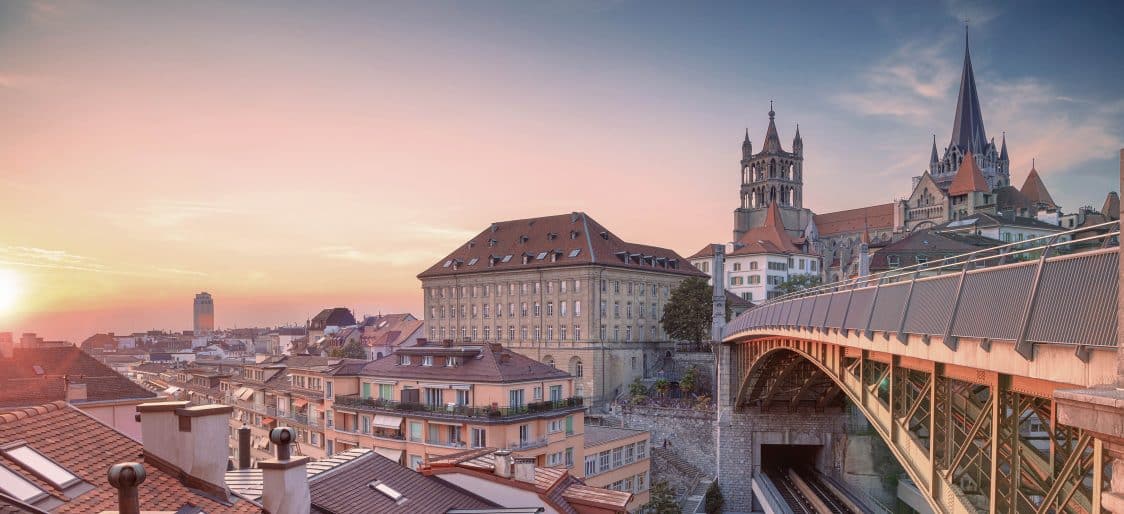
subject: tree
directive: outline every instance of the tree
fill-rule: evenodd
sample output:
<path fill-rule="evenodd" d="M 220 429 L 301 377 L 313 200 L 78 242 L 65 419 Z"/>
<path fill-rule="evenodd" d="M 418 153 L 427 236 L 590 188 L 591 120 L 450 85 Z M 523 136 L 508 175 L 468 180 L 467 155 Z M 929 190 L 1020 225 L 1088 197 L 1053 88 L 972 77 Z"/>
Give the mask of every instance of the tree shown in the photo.
<path fill-rule="evenodd" d="M 712 300 L 713 291 L 704 278 L 693 277 L 683 281 L 672 291 L 660 322 L 665 332 L 674 339 L 699 343 L 708 338 L 712 319 Z"/>
<path fill-rule="evenodd" d="M 670 388 L 670 383 L 666 380 L 661 378 L 655 382 L 654 387 L 657 392 L 661 397 L 666 395 Z"/>
<path fill-rule="evenodd" d="M 809 275 L 802 274 L 798 275 L 793 275 L 783 282 L 777 285 L 776 292 L 781 295 L 791 293 L 814 287 L 819 285 L 823 282 L 818 275 Z"/>
<path fill-rule="evenodd" d="M 630 391 L 630 396 L 642 396 L 647 393 L 647 389 L 642 383 L 641 379 L 638 377 L 629 385 Z"/>
<path fill-rule="evenodd" d="M 341 348 L 337 350 L 333 350 L 332 355 L 334 357 L 361 359 L 366 359 L 367 355 L 361 343 L 355 339 L 347 343 Z"/>
<path fill-rule="evenodd" d="M 643 508 L 643 512 L 650 514 L 682 514 L 682 510 L 676 501 L 673 491 L 666 481 L 661 481 L 652 485 L 650 492 L 650 501 Z"/>
<path fill-rule="evenodd" d="M 695 366 L 690 366 L 679 381 L 680 387 L 685 393 L 693 393 L 698 383 L 698 368 Z"/>
<path fill-rule="evenodd" d="M 721 512 L 724 506 L 724 499 L 719 487 L 717 480 L 716 480 L 711 483 L 706 492 L 704 498 L 704 509 L 707 514 L 717 514 Z"/>

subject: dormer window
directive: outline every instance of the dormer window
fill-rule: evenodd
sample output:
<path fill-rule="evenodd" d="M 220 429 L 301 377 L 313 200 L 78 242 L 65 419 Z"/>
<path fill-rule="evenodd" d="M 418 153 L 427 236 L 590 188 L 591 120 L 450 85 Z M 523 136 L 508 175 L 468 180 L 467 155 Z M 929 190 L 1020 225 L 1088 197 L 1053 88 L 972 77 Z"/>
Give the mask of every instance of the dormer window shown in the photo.
<path fill-rule="evenodd" d="M 422 361 L 421 365 L 424 366 L 433 366 L 433 356 L 429 355 L 428 355 L 422 357 Z"/>
<path fill-rule="evenodd" d="M 488 239 L 487 243 L 489 247 L 493 247 L 496 246 L 497 242 L 495 239 L 489 238 L 491 239 Z"/>
<path fill-rule="evenodd" d="M 459 365 L 459 358 L 454 356 L 451 356 L 446 358 L 445 365 L 447 367 L 455 367 Z"/>
<path fill-rule="evenodd" d="M 600 236 L 603 238 L 601 239 L 608 240 L 609 238 L 609 236 L 607 232 L 604 231 L 600 233 Z"/>
<path fill-rule="evenodd" d="M 399 355 L 398 364 L 401 365 L 409 365 L 411 364 L 411 360 L 409 355 Z"/>
<path fill-rule="evenodd" d="M 527 264 L 529 263 L 531 259 L 531 255 L 525 253 L 522 257 L 522 264 L 526 265 Z"/>
<path fill-rule="evenodd" d="M 551 232 L 550 231 L 547 235 L 547 239 L 550 240 L 554 240 L 556 239 L 558 234 Z"/>
<path fill-rule="evenodd" d="M 576 240 L 579 235 L 579 232 L 575 230 L 571 230 L 570 233 L 570 239 L 572 240 Z"/>
<path fill-rule="evenodd" d="M 522 244 L 526 243 L 529 239 L 529 237 L 525 235 L 521 235 L 519 238 L 519 243 Z"/>

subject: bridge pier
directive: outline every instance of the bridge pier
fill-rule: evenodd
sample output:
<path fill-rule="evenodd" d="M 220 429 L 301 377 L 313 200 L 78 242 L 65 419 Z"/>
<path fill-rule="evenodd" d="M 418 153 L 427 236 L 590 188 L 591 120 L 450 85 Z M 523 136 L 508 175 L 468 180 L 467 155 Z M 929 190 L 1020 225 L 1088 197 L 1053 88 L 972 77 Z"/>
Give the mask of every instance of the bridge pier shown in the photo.
<path fill-rule="evenodd" d="M 1092 432 L 1097 439 L 1093 450 L 1102 454 L 1111 470 L 1111 480 L 1108 490 L 1094 491 L 1094 501 L 1099 501 L 1102 511 L 1124 514 L 1124 259 L 1120 259 L 1120 286 L 1118 290 L 1117 317 L 1117 379 L 1115 384 L 1108 384 L 1100 388 L 1060 391 L 1055 394 L 1058 411 L 1059 422 Z M 1120 149 L 1120 185 L 1124 191 L 1124 149 Z"/>

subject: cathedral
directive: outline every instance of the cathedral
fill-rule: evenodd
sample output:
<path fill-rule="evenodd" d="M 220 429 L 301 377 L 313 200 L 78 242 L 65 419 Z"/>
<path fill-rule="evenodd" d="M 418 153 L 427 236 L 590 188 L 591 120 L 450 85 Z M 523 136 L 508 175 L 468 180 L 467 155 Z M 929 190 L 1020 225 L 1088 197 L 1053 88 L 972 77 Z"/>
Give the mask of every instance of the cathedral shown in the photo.
<path fill-rule="evenodd" d="M 870 258 L 877 249 L 924 230 L 945 231 L 984 216 L 990 225 L 1006 226 L 1012 230 L 995 232 L 996 242 L 1018 240 L 1061 231 L 1068 221 L 1052 198 L 1037 171 L 1032 165 L 1021 188 L 1011 186 L 1010 161 L 1004 132 L 999 143 L 987 137 L 966 35 L 962 74 L 949 144 L 940 152 L 934 136 L 926 171 L 912 179 L 910 195 L 887 203 L 833 212 L 815 213 L 804 205 L 804 144 L 797 125 L 790 151 L 784 150 L 775 122 L 776 113 L 771 102 L 767 129 L 760 151 L 755 154 L 748 130 L 743 141 L 740 162 L 740 202 L 734 213 L 733 252 L 747 256 L 760 252 L 779 268 L 786 259 L 790 266 L 809 256 L 818 257 L 820 277 L 827 282 L 869 273 Z M 712 254 L 705 248 L 688 259 L 701 266 Z M 788 241 L 761 246 L 762 241 L 772 241 L 781 228 Z M 776 295 L 772 288 L 753 295 L 753 300 Z M 737 275 L 729 275 L 731 287 L 739 284 Z M 974 236 L 990 237 L 978 230 Z M 726 272 L 742 271 L 733 267 Z"/>

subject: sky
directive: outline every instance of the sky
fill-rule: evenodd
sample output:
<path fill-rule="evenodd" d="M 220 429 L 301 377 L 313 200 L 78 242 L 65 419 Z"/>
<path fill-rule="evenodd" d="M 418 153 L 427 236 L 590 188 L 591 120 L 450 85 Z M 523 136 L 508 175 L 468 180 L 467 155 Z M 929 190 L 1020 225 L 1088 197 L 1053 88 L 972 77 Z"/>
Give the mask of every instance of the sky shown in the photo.
<path fill-rule="evenodd" d="M 738 194 L 740 147 L 746 131 L 759 149 L 772 99 L 786 150 L 798 122 L 805 146 L 805 206 L 822 212 L 887 202 L 908 195 L 911 179 L 926 168 L 933 136 L 948 145 L 964 50 L 964 19 L 969 19 L 972 56 L 988 137 L 1008 137 L 1013 182 L 1021 184 L 1033 160 L 1054 198 L 1066 210 L 1095 205 L 1118 186 L 1119 150 L 1124 144 L 1124 34 L 1117 25 L 1124 11 L 1120 2 L 1080 2 L 1059 10 L 1055 2 L 681 2 L 554 0 L 539 1 L 403 2 L 123 2 L 16 0 L 0 3 L 0 330 L 78 341 L 95 332 L 191 328 L 192 296 L 201 290 L 212 293 L 219 327 L 300 325 L 324 307 L 347 306 L 358 315 L 407 311 L 422 315 L 418 273 L 495 221 L 584 210 L 622 238 L 691 254 L 705 244 L 729 240 Z"/>

